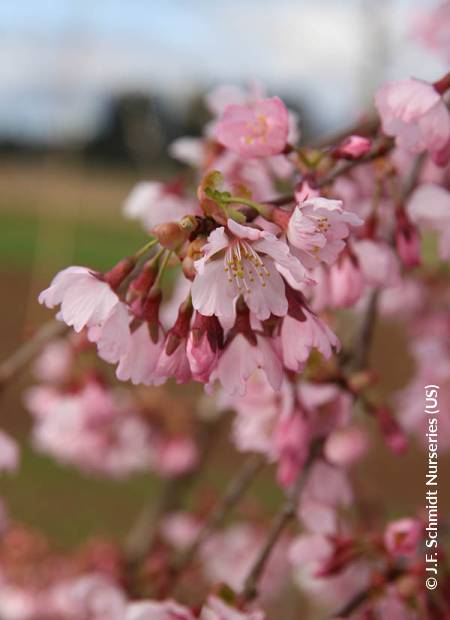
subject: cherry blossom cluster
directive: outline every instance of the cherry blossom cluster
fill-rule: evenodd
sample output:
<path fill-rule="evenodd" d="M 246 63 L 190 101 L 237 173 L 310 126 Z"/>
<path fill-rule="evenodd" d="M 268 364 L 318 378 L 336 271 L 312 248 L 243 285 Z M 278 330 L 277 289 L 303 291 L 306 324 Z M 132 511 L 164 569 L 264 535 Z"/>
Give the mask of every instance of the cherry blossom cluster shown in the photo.
<path fill-rule="evenodd" d="M 34 365 L 34 372 L 40 383 L 28 389 L 25 395 L 25 404 L 33 419 L 32 442 L 36 450 L 50 455 L 62 464 L 71 465 L 89 473 L 117 478 L 124 477 L 138 471 L 154 471 L 163 477 L 174 477 L 182 475 L 194 468 L 198 458 L 197 447 L 192 433 L 177 428 L 176 424 L 164 427 L 161 411 L 167 408 L 180 411 L 167 394 L 157 397 L 153 394 L 142 395 L 112 384 L 104 371 L 95 365 L 94 346 L 82 335 L 73 334 L 70 338 L 54 340 L 46 346 Z M 187 417 L 181 410 L 181 416 Z"/>
<path fill-rule="evenodd" d="M 79 332 L 86 328 L 89 340 L 96 343 L 100 358 L 116 365 L 117 378 L 137 384 L 158 385 L 173 377 L 179 382 L 198 381 L 211 388 L 217 380 L 231 394 L 245 394 L 247 380 L 257 368 L 262 368 L 273 388 L 279 391 L 286 373 L 302 371 L 314 348 L 328 358 L 339 346 L 339 340 L 317 311 L 355 305 L 369 287 L 393 286 L 399 282 L 402 269 L 420 265 L 420 228 L 440 230 L 439 251 L 443 259 L 449 254 L 448 215 L 448 191 L 434 184 L 421 185 L 405 205 L 398 182 L 399 172 L 410 156 L 428 151 L 430 174 L 433 162 L 442 165 L 448 162 L 450 119 L 442 94 L 448 87 L 448 76 L 433 84 L 412 80 L 384 85 L 377 94 L 376 101 L 385 135 L 394 137 L 397 148 L 382 170 L 373 172 L 372 158 L 393 146 L 381 137 L 376 144 L 355 134 L 333 147 L 314 151 L 291 144 L 298 136 L 295 120 L 278 97 L 264 98 L 256 93 L 220 89 L 209 98 L 210 108 L 217 113 L 203 139 L 181 139 L 171 149 L 176 156 L 197 165 L 199 182 L 196 200 L 179 184 L 141 183 L 125 202 L 126 215 L 140 218 L 154 238 L 133 256 L 123 259 L 105 275 L 85 267 L 70 267 L 59 273 L 38 299 L 49 307 L 61 306 L 58 317 Z M 357 168 L 357 178 L 325 182 L 340 160 L 370 160 Z M 176 293 L 167 304 L 162 280 L 169 266 L 178 268 Z M 275 192 L 276 181 L 290 185 L 292 193 L 285 198 Z M 179 302 L 177 316 L 173 311 Z"/>

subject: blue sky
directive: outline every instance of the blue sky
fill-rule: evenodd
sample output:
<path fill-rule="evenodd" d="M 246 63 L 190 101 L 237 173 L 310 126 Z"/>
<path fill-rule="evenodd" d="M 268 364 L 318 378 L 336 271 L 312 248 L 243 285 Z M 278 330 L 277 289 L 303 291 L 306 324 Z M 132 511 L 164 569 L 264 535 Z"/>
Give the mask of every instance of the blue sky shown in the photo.
<path fill-rule="evenodd" d="M 408 35 L 411 11 L 425 5 L 419 0 L 52 0 L 0 1 L 0 135 L 21 133 L 50 139 L 83 137 L 95 125 L 103 101 L 108 94 L 132 88 L 159 90 L 175 104 L 195 89 L 215 83 L 257 79 L 268 84 L 272 91 L 290 92 L 309 102 L 325 129 L 342 124 L 348 114 L 357 114 L 368 101 L 369 94 L 384 78 L 405 76 L 414 73 L 423 78 L 434 78 L 446 69 L 440 61 L 411 41 Z"/>

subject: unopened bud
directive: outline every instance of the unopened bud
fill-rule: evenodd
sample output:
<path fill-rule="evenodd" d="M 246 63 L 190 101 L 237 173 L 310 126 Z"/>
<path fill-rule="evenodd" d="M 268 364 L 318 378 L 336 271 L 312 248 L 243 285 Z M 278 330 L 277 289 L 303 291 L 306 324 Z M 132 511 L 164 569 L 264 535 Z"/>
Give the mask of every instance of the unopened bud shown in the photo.
<path fill-rule="evenodd" d="M 183 227 L 179 222 L 167 222 L 169 223 L 159 224 L 153 228 L 152 233 L 158 240 L 161 246 L 170 250 L 175 250 L 187 240 L 191 231 L 188 227 Z"/>
<path fill-rule="evenodd" d="M 381 431 L 388 447 L 396 454 L 402 453 L 407 449 L 408 445 L 407 437 L 388 407 L 382 406 L 374 412 L 380 426 Z"/>
<path fill-rule="evenodd" d="M 277 225 L 283 230 L 287 230 L 290 219 L 292 215 L 292 211 L 287 209 L 279 208 L 274 208 L 271 215 L 271 221 Z"/>
<path fill-rule="evenodd" d="M 373 386 L 377 382 L 378 378 L 377 373 L 372 370 L 364 370 L 353 373 L 348 379 L 347 382 L 349 387 L 353 393 L 358 394 L 364 391 L 368 388 Z"/>
<path fill-rule="evenodd" d="M 191 280 L 191 281 L 195 278 L 196 272 L 196 270 L 194 264 L 195 261 L 189 256 L 187 256 L 183 259 L 182 263 L 182 267 L 183 273 L 187 279 Z"/>
<path fill-rule="evenodd" d="M 127 257 L 118 262 L 113 268 L 104 275 L 104 279 L 110 286 L 114 290 L 118 288 L 123 281 L 131 272 L 135 266 L 136 262 L 133 257 Z"/>
<path fill-rule="evenodd" d="M 133 279 L 128 289 L 127 296 L 127 301 L 130 303 L 137 299 L 141 299 L 147 295 L 156 277 L 156 269 L 148 267 L 144 267 L 137 277 Z"/>
<path fill-rule="evenodd" d="M 395 235 L 396 248 L 403 265 L 407 268 L 412 268 L 421 265 L 421 246 L 420 237 L 417 228 L 412 224 L 407 216 L 405 211 L 401 208 L 396 212 L 397 224 Z"/>
<path fill-rule="evenodd" d="M 202 249 L 203 245 L 206 243 L 206 239 L 203 237 L 197 237 L 194 241 L 189 244 L 185 257 L 183 259 L 182 264 L 183 272 L 186 278 L 193 280 L 196 274 L 194 263 L 203 256 Z"/>
<path fill-rule="evenodd" d="M 350 135 L 332 150 L 331 154 L 336 159 L 344 159 L 353 160 L 358 159 L 366 154 L 370 151 L 372 144 L 370 139 L 359 135 Z"/>

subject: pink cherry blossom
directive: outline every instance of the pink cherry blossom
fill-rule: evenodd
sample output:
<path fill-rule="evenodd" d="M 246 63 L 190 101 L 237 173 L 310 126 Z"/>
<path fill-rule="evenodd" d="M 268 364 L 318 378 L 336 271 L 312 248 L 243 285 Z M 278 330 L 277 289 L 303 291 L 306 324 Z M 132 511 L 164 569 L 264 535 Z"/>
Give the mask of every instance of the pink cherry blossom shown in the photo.
<path fill-rule="evenodd" d="M 121 590 L 113 583 L 99 574 L 83 575 L 83 576 L 58 584 L 53 593 L 53 605 L 56 612 L 66 620 L 123 620 L 126 607 L 125 597 Z"/>
<path fill-rule="evenodd" d="M 32 620 L 37 617 L 41 610 L 39 602 L 33 592 L 30 592 L 5 582 L 0 582 L 0 616 L 6 620 Z"/>
<path fill-rule="evenodd" d="M 243 105 L 232 104 L 226 107 L 219 122 L 215 128 L 215 137 L 222 145 L 244 157 L 266 157 L 280 153 L 284 150 L 287 142 L 289 127 L 289 121 L 288 112 L 282 101 L 277 97 L 256 101 L 251 104 Z"/>
<path fill-rule="evenodd" d="M 238 450 L 245 452 L 250 451 L 262 453 L 271 461 L 276 460 L 277 456 L 274 444 L 275 430 L 279 420 L 292 414 L 294 410 L 294 388 L 284 377 L 280 390 L 276 391 L 272 388 L 264 373 L 258 369 L 248 380 L 246 393 L 243 397 L 236 394 L 232 396 L 225 392 L 221 393 L 218 397 L 221 407 L 234 409 L 236 414 L 233 424 L 232 434 L 233 440 Z"/>
<path fill-rule="evenodd" d="M 338 509 L 348 506 L 354 498 L 349 482 L 347 472 L 341 467 L 337 467 L 323 461 L 318 461 L 313 466 L 304 488 L 298 508 L 298 516 L 309 531 L 322 534 L 334 534 L 338 529 Z"/>
<path fill-rule="evenodd" d="M 249 523 L 237 523 L 231 525 L 222 531 L 215 533 L 204 545 L 201 551 L 203 563 L 203 571 L 208 583 L 224 582 L 236 591 L 242 590 L 246 576 L 256 558 L 263 539 L 263 531 Z M 286 545 L 282 545 L 275 552 L 268 563 L 267 570 L 261 585 L 261 592 L 266 599 L 277 594 L 282 586 L 287 567 L 284 555 Z"/>
<path fill-rule="evenodd" d="M 125 303 L 119 302 L 110 315 L 102 324 L 93 326 L 88 329 L 88 339 L 97 344 L 97 351 L 100 358 L 110 363 L 117 363 L 122 356 L 126 355 L 130 342 L 131 335 L 129 326 L 131 322 L 132 318 Z"/>
<path fill-rule="evenodd" d="M 171 600 L 163 601 L 141 601 L 127 604 L 125 616 L 121 620 L 194 620 L 194 616 L 189 609 Z"/>
<path fill-rule="evenodd" d="M 160 532 L 165 541 L 175 548 L 178 551 L 184 551 L 193 542 L 199 531 L 201 524 L 193 515 L 187 512 L 174 512 L 166 515 L 160 527 Z"/>
<path fill-rule="evenodd" d="M 327 460 L 334 465 L 343 466 L 349 466 L 361 460 L 367 452 L 369 447 L 369 442 L 367 434 L 362 428 L 355 426 L 348 426 L 348 427 L 336 430 L 329 435 L 325 443 L 324 450 L 324 454 Z"/>
<path fill-rule="evenodd" d="M 294 570 L 294 579 L 299 588 L 308 593 L 315 595 L 325 606 L 337 608 L 352 599 L 352 597 L 364 590 L 368 586 L 370 579 L 370 571 L 369 566 L 362 562 L 351 564 L 342 570 L 335 576 L 319 576 L 322 568 L 332 555 L 333 546 L 329 538 L 321 534 L 308 534 L 299 535 L 291 545 L 289 552 L 289 558 Z"/>
<path fill-rule="evenodd" d="M 344 239 L 349 236 L 351 227 L 359 227 L 364 223 L 357 215 L 344 210 L 342 201 L 329 199 L 321 197 L 312 197 L 297 205 L 289 221 L 287 229 L 287 237 L 292 246 L 298 250 L 296 254 L 304 265 L 311 269 L 317 266 L 318 261 L 322 261 L 329 265 L 334 263 L 345 245 Z"/>
<path fill-rule="evenodd" d="M 439 241 L 438 250 L 442 260 L 450 260 L 450 192 L 444 188 L 433 184 L 425 184 L 420 186 L 414 191 L 409 200 L 407 207 L 408 213 L 412 221 L 425 230 L 433 230 L 438 233 Z"/>
<path fill-rule="evenodd" d="M 342 389 L 335 384 L 327 383 L 314 383 L 306 381 L 302 381 L 297 386 L 299 400 L 310 413 L 310 417 L 313 428 L 314 437 L 323 437 L 327 435 L 337 428 L 345 427 L 349 422 L 351 414 L 352 397 L 347 391 Z"/>
<path fill-rule="evenodd" d="M 395 82 L 390 82 L 381 87 L 375 96 L 375 102 L 381 117 L 383 130 L 387 135 L 396 137 L 396 145 L 412 153 L 420 153 L 427 149 L 435 160 L 448 145 L 450 138 L 450 119 L 449 112 L 443 99 L 430 83 L 412 78 Z"/>
<path fill-rule="evenodd" d="M 141 419 L 122 404 L 119 393 L 112 392 L 95 383 L 89 383 L 78 392 L 56 395 L 43 400 L 44 408 L 40 409 L 40 405 L 31 412 L 36 415 L 32 434 L 34 444 L 38 450 L 51 455 L 60 462 L 77 466 L 83 470 L 119 478 L 150 466 L 155 458 L 154 442 L 149 430 Z"/>
<path fill-rule="evenodd" d="M 58 273 L 51 282 L 50 287 L 40 293 L 39 302 L 49 308 L 61 305 L 60 316 L 68 326 L 72 326 L 76 332 L 80 332 L 84 327 L 95 327 L 102 326 L 110 317 L 120 303 L 118 296 L 111 288 L 108 283 L 101 279 L 100 275 L 84 267 L 72 266 Z"/>
<path fill-rule="evenodd" d="M 394 584 L 388 584 L 379 594 L 374 600 L 361 607 L 361 613 L 368 613 L 380 618 L 389 618 L 389 620 L 420 620 L 421 614 L 420 610 L 415 601 L 411 605 L 411 601 L 406 598 L 398 587 Z"/>
<path fill-rule="evenodd" d="M 175 139 L 169 146 L 168 151 L 173 158 L 180 162 L 196 168 L 202 168 L 205 157 L 205 151 L 204 142 L 201 138 L 197 138 L 186 136 Z"/>
<path fill-rule="evenodd" d="M 281 178 L 289 177 L 292 172 L 292 166 L 288 161 L 285 156 L 279 155 L 268 158 L 246 158 L 244 159 L 234 152 L 229 150 L 223 150 L 219 155 L 212 160 L 209 167 L 221 172 L 225 181 L 231 185 L 243 185 L 251 191 L 254 200 L 263 200 L 268 196 L 275 196 L 277 192 L 274 179 L 277 175 Z"/>
<path fill-rule="evenodd" d="M 194 200 L 184 197 L 179 187 L 171 186 L 158 182 L 140 182 L 134 188 L 126 200 L 123 207 L 124 214 L 131 219 L 139 219 L 147 230 L 151 230 L 157 225 L 181 220 L 184 216 L 199 214 L 199 207 Z"/>
<path fill-rule="evenodd" d="M 177 383 L 187 383 L 191 378 L 191 371 L 186 349 L 186 339 L 182 339 L 174 351 L 167 352 L 167 348 L 165 345 L 160 354 L 155 371 L 156 381 L 160 381 L 162 382 L 171 377 L 175 379 Z"/>
<path fill-rule="evenodd" d="M 0 472 L 13 472 L 17 470 L 20 457 L 19 448 L 15 440 L 0 429 Z"/>
<path fill-rule="evenodd" d="M 388 244 L 382 241 L 374 241 L 370 239 L 357 240 L 353 245 L 353 250 L 356 256 L 364 278 L 365 283 L 371 286 L 381 288 L 394 286 L 400 282 L 400 265 L 396 254 Z"/>
<path fill-rule="evenodd" d="M 330 268 L 328 277 L 329 293 L 329 304 L 333 307 L 348 307 L 356 303 L 362 294 L 364 289 L 364 278 L 359 263 L 354 255 L 347 254 L 343 254 L 337 262 Z"/>
<path fill-rule="evenodd" d="M 36 385 L 26 390 L 24 397 L 24 403 L 26 407 L 31 413 L 34 416 L 38 418 L 44 417 L 49 409 L 59 402 L 61 395 L 60 391 L 56 388 L 45 385 Z"/>
<path fill-rule="evenodd" d="M 413 32 L 426 46 L 435 51 L 448 63 L 450 63 L 450 4 L 449 0 L 442 0 L 441 2 L 430 8 L 419 11 L 415 17 L 413 27 Z"/>
<path fill-rule="evenodd" d="M 358 159 L 370 151 L 371 145 L 371 139 L 357 135 L 350 135 L 335 148 L 332 151 L 332 155 L 337 158 L 351 159 Z"/>
<path fill-rule="evenodd" d="M 303 309 L 304 320 L 300 320 L 288 315 L 283 320 L 280 334 L 283 360 L 286 367 L 295 371 L 300 371 L 308 359 L 312 349 L 317 349 L 326 359 L 330 358 L 333 348 L 339 349 L 340 344 L 338 339 L 328 326 L 310 311 Z"/>
<path fill-rule="evenodd" d="M 293 484 L 297 478 L 300 470 L 306 461 L 309 453 L 311 434 L 311 426 L 304 412 L 297 411 L 296 413 L 279 421 L 276 428 L 274 444 L 277 455 L 278 465 L 277 478 L 280 484 L 284 486 L 289 486 Z"/>
<path fill-rule="evenodd" d="M 234 324 L 236 313 L 235 306 L 237 298 L 242 295 L 251 312 L 260 320 L 267 319 L 271 313 L 277 316 L 284 316 L 287 311 L 287 303 L 284 281 L 279 271 L 297 283 L 307 280 L 306 272 L 298 259 L 292 256 L 287 245 L 270 233 L 248 226 L 242 226 L 229 218 L 226 229 L 222 227 L 216 229 L 208 236 L 208 242 L 203 248 L 204 257 L 195 262 L 197 273 L 192 286 L 192 300 L 194 308 L 206 316 L 215 315 L 229 327 Z"/>
<path fill-rule="evenodd" d="M 423 534 L 423 524 L 417 519 L 409 518 L 405 518 L 389 523 L 385 531 L 384 538 L 385 545 L 390 554 L 394 556 L 409 556 L 414 554 L 417 550 L 419 542 Z"/>
<path fill-rule="evenodd" d="M 67 339 L 56 339 L 48 343 L 44 348 L 33 364 L 33 373 L 40 381 L 51 382 L 58 382 L 64 380 L 70 369 L 73 357 L 72 349 L 70 344 Z"/>
<path fill-rule="evenodd" d="M 242 611 L 230 606 L 216 596 L 210 596 L 205 604 L 202 608 L 200 615 L 199 620 L 264 620 L 265 614 L 261 611 L 256 610 L 250 611 Z"/>
<path fill-rule="evenodd" d="M 283 373 L 281 361 L 275 349 L 275 344 L 272 339 L 257 335 L 253 344 L 242 334 L 237 334 L 224 350 L 216 367 L 210 376 L 210 385 L 216 380 L 219 380 L 225 391 L 232 395 L 236 394 L 242 396 L 246 393 L 246 382 L 258 368 L 263 370 L 270 384 L 274 390 L 279 390 L 282 382 Z"/>
<path fill-rule="evenodd" d="M 380 299 L 379 308 L 382 313 L 388 315 L 411 319 L 423 308 L 425 293 L 423 285 L 417 280 L 407 279 L 406 278 L 399 281 L 397 285 L 388 288 L 383 290 Z"/>
<path fill-rule="evenodd" d="M 322 461 L 318 461 L 312 468 L 305 488 L 304 497 L 309 499 L 313 499 L 326 505 L 333 506 L 342 506 L 349 505 L 353 498 L 353 494 L 348 479 L 347 473 L 341 468 L 330 465 Z"/>
<path fill-rule="evenodd" d="M 133 331 L 128 341 L 126 352 L 120 358 L 116 372 L 117 378 L 123 381 L 131 380 L 134 385 L 142 384 L 147 385 L 157 385 L 164 382 L 166 378 L 156 373 L 157 364 L 162 350 L 164 340 L 161 331 L 158 329 L 155 341 L 149 331 L 149 327 L 146 323 L 142 323 L 138 328 Z"/>
<path fill-rule="evenodd" d="M 196 464 L 198 460 L 198 453 L 195 445 L 190 437 L 175 437 L 177 438 L 165 439 L 160 441 L 155 459 L 155 467 L 164 477 L 176 477 L 191 470 Z"/>
<path fill-rule="evenodd" d="M 186 300 L 191 288 L 191 282 L 180 272 L 177 276 L 170 298 L 164 297 L 160 306 L 159 313 L 159 319 L 164 329 L 167 331 L 175 324 L 178 316 L 180 305 Z"/>

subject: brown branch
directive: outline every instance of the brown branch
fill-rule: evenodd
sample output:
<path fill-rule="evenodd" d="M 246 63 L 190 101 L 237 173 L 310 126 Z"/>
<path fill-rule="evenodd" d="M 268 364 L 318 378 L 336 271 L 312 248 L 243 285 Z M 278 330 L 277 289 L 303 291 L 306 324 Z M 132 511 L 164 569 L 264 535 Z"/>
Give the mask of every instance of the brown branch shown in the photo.
<path fill-rule="evenodd" d="M 416 157 L 402 187 L 402 201 L 404 202 L 410 195 L 414 189 L 421 172 L 426 161 L 427 157 L 426 153 L 422 153 Z"/>
<path fill-rule="evenodd" d="M 182 499 L 191 485 L 195 477 L 192 472 L 179 478 L 165 480 L 159 497 L 156 502 L 152 501 L 147 503 L 142 509 L 138 515 L 125 540 L 124 547 L 124 553 L 128 566 L 136 566 L 143 560 L 151 550 L 158 534 L 158 528 L 163 517 L 168 513 L 179 508 Z"/>
<path fill-rule="evenodd" d="M 187 493 L 196 481 L 204 466 L 210 456 L 216 440 L 220 435 L 220 430 L 223 425 L 223 419 L 220 418 L 211 422 L 202 422 L 197 434 L 197 444 L 199 448 L 200 460 L 195 469 L 178 478 L 165 480 L 158 500 L 148 502 L 139 513 L 124 542 L 124 552 L 127 562 L 131 566 L 135 566 L 144 559 L 151 551 L 158 535 L 159 526 L 162 520 L 167 513 L 180 508 Z"/>
<path fill-rule="evenodd" d="M 379 591 L 379 585 L 375 586 L 370 586 L 355 595 L 341 608 L 330 616 L 330 620 L 340 620 L 344 618 L 348 618 L 354 612 L 363 604 L 370 599 L 373 593 Z M 384 576 L 386 583 L 392 583 L 404 574 L 404 570 L 399 566 L 392 566 L 384 574 Z"/>
<path fill-rule="evenodd" d="M 353 169 L 358 166 L 372 161 L 389 153 L 393 149 L 395 142 L 391 139 L 385 138 L 369 153 L 364 156 L 354 160 L 348 161 L 336 166 L 333 170 L 318 180 L 316 184 L 317 188 L 321 188 L 335 181 L 340 176 L 349 172 Z"/>
<path fill-rule="evenodd" d="M 231 481 L 228 486 L 222 498 L 207 518 L 194 540 L 188 548 L 174 564 L 172 568 L 172 575 L 171 586 L 174 587 L 182 573 L 189 567 L 195 558 L 201 546 L 218 527 L 223 523 L 225 519 L 238 503 L 264 465 L 264 459 L 258 455 L 253 455 L 245 462 L 243 467 Z"/>
<path fill-rule="evenodd" d="M 358 593 L 345 605 L 336 613 L 332 614 L 330 618 L 332 620 L 339 620 L 345 618 L 347 618 L 355 611 L 365 602 L 369 599 L 372 593 L 372 589 L 369 588 Z"/>
<path fill-rule="evenodd" d="M 23 370 L 27 367 L 40 352 L 46 343 L 55 338 L 62 335 L 68 328 L 65 323 L 54 320 L 51 320 L 43 325 L 35 334 L 32 338 L 28 340 L 0 364 L 0 392 L 4 390 L 18 375 Z"/>
<path fill-rule="evenodd" d="M 311 144 L 315 148 L 322 148 L 338 144 L 351 135 L 373 136 L 377 134 L 380 124 L 379 119 L 374 110 L 367 118 L 343 129 L 320 137 Z"/>
<path fill-rule="evenodd" d="M 320 452 L 321 443 L 317 443 L 311 449 L 310 454 L 307 462 L 300 472 L 294 485 L 280 510 L 276 516 L 269 531 L 266 539 L 256 559 L 246 577 L 240 599 L 245 603 L 252 601 L 258 595 L 258 585 L 272 552 L 280 537 L 296 514 L 301 493 L 307 478 L 307 475 L 313 463 Z"/>
<path fill-rule="evenodd" d="M 367 367 L 370 350 L 373 339 L 376 321 L 378 298 L 378 291 L 374 290 L 369 293 L 366 307 L 356 339 L 353 358 L 352 359 L 352 366 L 355 371 L 363 370 Z"/>
<path fill-rule="evenodd" d="M 389 138 L 383 138 L 375 148 L 369 153 L 357 159 L 337 164 L 332 170 L 321 178 L 314 182 L 314 186 L 319 189 L 324 187 L 334 182 L 339 177 L 349 172 L 358 166 L 372 161 L 389 153 L 393 149 L 395 142 Z M 275 206 L 281 206 L 286 205 L 295 200 L 295 196 L 292 194 L 284 195 L 272 200 L 265 201 L 264 204 L 267 204 Z"/>

